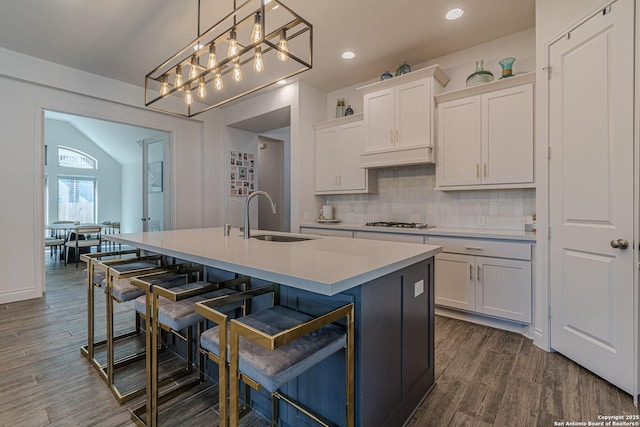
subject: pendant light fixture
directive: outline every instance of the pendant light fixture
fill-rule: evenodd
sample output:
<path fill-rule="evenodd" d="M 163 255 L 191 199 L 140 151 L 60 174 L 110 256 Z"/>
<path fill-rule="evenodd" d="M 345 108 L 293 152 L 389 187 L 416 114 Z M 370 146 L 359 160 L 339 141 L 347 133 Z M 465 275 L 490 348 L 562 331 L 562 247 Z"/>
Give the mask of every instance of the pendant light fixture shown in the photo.
<path fill-rule="evenodd" d="M 224 88 L 224 84 L 223 84 L 221 72 L 218 70 L 215 75 L 214 82 L 214 88 L 217 90 L 221 90 Z"/>
<path fill-rule="evenodd" d="M 245 0 L 238 6 L 234 0 L 232 10 L 220 10 L 221 18 L 211 20 L 213 24 L 205 32 L 200 31 L 200 11 L 201 1 L 218 1 L 214 0 L 198 0 L 197 37 L 189 42 L 185 47 L 145 76 L 145 106 L 182 116 L 190 117 L 226 103 L 308 70 L 312 67 L 312 25 L 278 0 Z M 207 91 L 209 83 L 214 90 Z M 186 74 L 182 74 L 185 66 Z M 226 49 L 216 49 L 220 46 Z"/>
<path fill-rule="evenodd" d="M 182 66 L 178 65 L 175 72 L 176 73 L 174 83 L 174 87 L 178 89 L 178 90 L 182 90 L 183 89 L 183 85 Z"/>
<path fill-rule="evenodd" d="M 255 15 L 254 24 L 251 35 L 250 39 L 252 44 L 253 43 L 257 43 L 261 41 L 262 37 L 262 26 L 260 17 L 260 13 L 256 13 Z"/>
<path fill-rule="evenodd" d="M 288 46 L 285 29 L 281 29 L 279 35 L 278 49 L 278 53 L 277 55 L 279 60 L 283 62 L 287 60 L 288 56 L 287 54 L 288 52 Z"/>
<path fill-rule="evenodd" d="M 239 49 L 237 41 L 237 37 L 236 32 L 233 28 L 230 32 L 229 38 L 228 51 L 227 56 L 230 58 L 234 57 L 238 55 Z"/>
<path fill-rule="evenodd" d="M 209 51 L 209 55 L 208 59 L 207 66 L 210 70 L 216 67 L 218 63 L 216 53 L 216 46 L 214 41 L 210 46 Z"/>
<path fill-rule="evenodd" d="M 192 55 L 189 73 L 189 80 L 193 80 L 194 79 L 198 76 L 199 72 L 199 66 L 198 59 L 196 55 Z"/>
<path fill-rule="evenodd" d="M 261 49 L 260 45 L 255 48 L 254 59 L 254 70 L 258 72 L 262 72 L 264 69 L 264 62 L 262 56 Z"/>
<path fill-rule="evenodd" d="M 169 88 L 168 77 L 165 75 L 162 76 L 162 81 L 161 86 L 160 93 L 162 96 L 166 96 L 169 92 Z"/>

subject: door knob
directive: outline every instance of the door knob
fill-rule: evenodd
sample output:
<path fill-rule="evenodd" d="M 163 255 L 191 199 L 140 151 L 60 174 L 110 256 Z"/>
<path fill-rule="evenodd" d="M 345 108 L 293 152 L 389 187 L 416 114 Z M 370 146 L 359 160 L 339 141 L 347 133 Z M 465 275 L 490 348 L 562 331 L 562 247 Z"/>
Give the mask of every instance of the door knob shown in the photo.
<path fill-rule="evenodd" d="M 610 242 L 610 244 L 612 248 L 621 249 L 627 249 L 629 246 L 629 242 L 625 239 L 615 239 Z"/>

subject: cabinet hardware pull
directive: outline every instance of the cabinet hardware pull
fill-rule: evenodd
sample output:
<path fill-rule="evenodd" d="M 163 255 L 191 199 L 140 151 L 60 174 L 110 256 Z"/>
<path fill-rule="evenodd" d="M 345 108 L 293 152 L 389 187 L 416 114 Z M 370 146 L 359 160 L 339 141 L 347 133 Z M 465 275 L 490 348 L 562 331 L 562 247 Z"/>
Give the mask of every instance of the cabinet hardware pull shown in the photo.
<path fill-rule="evenodd" d="M 390 141 L 392 144 L 394 140 L 393 131 L 392 129 L 390 132 Z"/>
<path fill-rule="evenodd" d="M 471 282 L 473 279 L 473 267 L 470 263 L 469 268 L 469 272 L 470 270 L 469 278 Z"/>
<path fill-rule="evenodd" d="M 399 133 L 397 129 L 396 128 L 395 135 L 395 141 L 398 142 L 399 140 Z"/>
<path fill-rule="evenodd" d="M 341 175 L 339 175 L 338 178 L 338 184 L 340 187 L 341 183 Z"/>
<path fill-rule="evenodd" d="M 477 250 L 481 251 L 484 249 L 481 247 L 466 245 L 463 247 L 468 250 Z"/>
<path fill-rule="evenodd" d="M 481 278 L 480 280 L 480 275 L 481 269 L 479 264 L 477 267 L 477 271 L 476 278 L 477 282 L 480 282 Z"/>
<path fill-rule="evenodd" d="M 484 163 L 484 177 L 487 177 L 487 165 L 488 164 Z"/>
<path fill-rule="evenodd" d="M 480 166 L 478 162 L 476 165 L 476 177 L 479 178 L 480 176 L 480 171 L 479 173 Z"/>

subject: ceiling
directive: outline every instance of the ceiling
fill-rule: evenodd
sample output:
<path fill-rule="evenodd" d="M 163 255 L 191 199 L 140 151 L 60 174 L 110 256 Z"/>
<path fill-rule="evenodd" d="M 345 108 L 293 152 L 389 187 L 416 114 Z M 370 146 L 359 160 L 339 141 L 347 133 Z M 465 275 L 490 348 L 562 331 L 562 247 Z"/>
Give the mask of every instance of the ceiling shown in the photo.
<path fill-rule="evenodd" d="M 121 165 L 140 162 L 142 161 L 142 147 L 137 142 L 147 138 L 156 137 L 164 132 L 158 130 L 80 116 L 73 115 L 51 111 L 45 111 L 45 119 L 62 121 L 68 123 L 93 142 Z"/>
<path fill-rule="evenodd" d="M 377 0 L 283 0 L 285 4 L 313 24 L 314 50 L 313 69 L 301 75 L 301 79 L 321 90 L 327 92 L 375 78 L 387 70 L 395 70 L 404 60 L 416 64 L 534 26 L 536 0 Z M 197 0 L 112 0 L 99 2 L 94 0 L 0 0 L 0 46 L 15 51 L 92 73 L 141 86 L 147 73 L 192 41 L 197 35 Z M 232 9 L 232 0 L 201 0 L 201 30 L 206 30 Z M 444 13 L 457 5 L 465 10 L 463 17 L 455 21 L 445 21 Z M 351 61 L 343 60 L 340 55 L 345 50 L 353 50 L 357 56 Z"/>

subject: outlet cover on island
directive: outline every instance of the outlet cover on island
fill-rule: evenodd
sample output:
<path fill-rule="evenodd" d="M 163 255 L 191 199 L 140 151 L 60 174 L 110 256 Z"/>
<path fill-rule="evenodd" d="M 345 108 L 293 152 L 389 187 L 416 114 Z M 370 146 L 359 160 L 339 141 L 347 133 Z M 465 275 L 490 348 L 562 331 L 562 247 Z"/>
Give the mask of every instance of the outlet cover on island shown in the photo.
<path fill-rule="evenodd" d="M 414 297 L 417 297 L 424 293 L 424 280 L 417 281 L 419 282 L 414 283 Z"/>
<path fill-rule="evenodd" d="M 478 218 L 477 225 L 480 226 L 486 226 L 486 219 L 485 215 L 479 215 Z"/>

